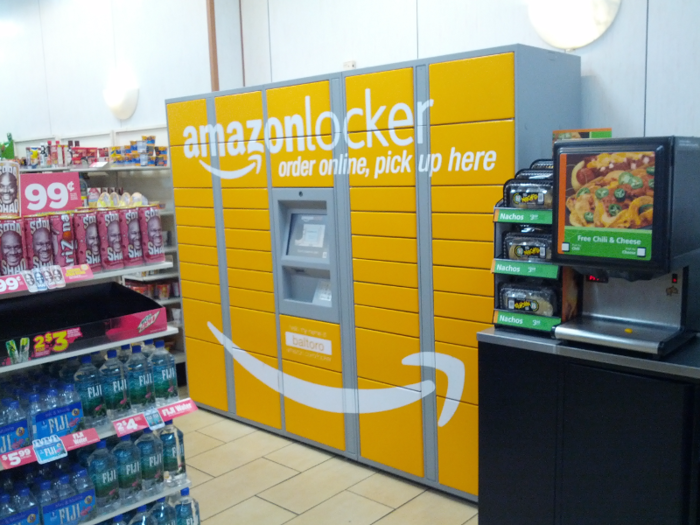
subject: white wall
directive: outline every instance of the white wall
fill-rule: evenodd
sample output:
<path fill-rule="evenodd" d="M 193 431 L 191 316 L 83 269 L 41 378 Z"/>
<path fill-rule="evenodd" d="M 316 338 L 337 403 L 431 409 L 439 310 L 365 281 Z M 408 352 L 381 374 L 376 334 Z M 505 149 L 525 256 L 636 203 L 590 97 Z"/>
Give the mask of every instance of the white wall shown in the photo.
<path fill-rule="evenodd" d="M 21 147 L 49 138 L 80 138 L 82 145 L 111 145 L 111 131 L 116 130 L 115 143 L 120 144 L 143 134 L 156 134 L 158 143 L 168 143 L 164 127 L 166 121 L 164 101 L 169 98 L 211 92 L 205 0 L 0 0 L 0 77 L 0 139 L 11 131 Z M 242 86 L 242 75 L 239 9 L 237 0 L 216 0 L 217 39 L 221 89 L 228 89 Z M 131 68 L 140 86 L 137 109 L 132 117 L 123 121 L 116 119 L 107 108 L 102 95 L 110 69 L 123 64 Z"/>
<path fill-rule="evenodd" d="M 359 68 L 413 59 L 519 43 L 550 49 L 540 38 L 529 23 L 526 0 L 242 0 L 246 85 L 253 85 L 339 71 L 346 60 L 356 60 Z M 613 127 L 614 137 L 639 136 L 646 134 L 700 134 L 700 39 L 694 26 L 700 18 L 700 3 L 696 0 L 622 0 L 620 13 L 608 32 L 597 41 L 573 53 L 582 57 L 582 127 Z M 649 35 L 647 60 L 647 18 Z"/>

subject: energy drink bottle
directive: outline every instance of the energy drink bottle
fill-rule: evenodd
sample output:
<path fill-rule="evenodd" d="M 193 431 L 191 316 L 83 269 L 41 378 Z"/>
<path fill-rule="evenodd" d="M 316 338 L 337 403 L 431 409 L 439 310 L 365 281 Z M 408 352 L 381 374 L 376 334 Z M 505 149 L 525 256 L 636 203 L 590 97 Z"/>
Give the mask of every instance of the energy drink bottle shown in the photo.
<path fill-rule="evenodd" d="M 18 351 L 17 346 L 14 340 L 7 340 L 6 343 L 6 347 L 10 360 L 11 364 L 17 364 L 21 362 L 20 356 Z"/>
<path fill-rule="evenodd" d="M 28 337 L 24 337 L 20 339 L 20 346 L 19 351 L 21 362 L 28 362 L 30 357 L 30 341 Z"/>

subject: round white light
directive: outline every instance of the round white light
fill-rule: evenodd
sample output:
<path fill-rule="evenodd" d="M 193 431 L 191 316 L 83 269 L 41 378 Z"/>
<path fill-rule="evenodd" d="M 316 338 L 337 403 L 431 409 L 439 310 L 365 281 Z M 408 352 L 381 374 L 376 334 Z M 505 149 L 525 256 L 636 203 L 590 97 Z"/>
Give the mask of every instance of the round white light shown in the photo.
<path fill-rule="evenodd" d="M 584 46 L 596 40 L 609 28 L 619 11 L 621 0 L 529 0 L 528 11 L 531 23 L 541 38 L 550 45 L 562 49 L 576 49 Z"/>
<path fill-rule="evenodd" d="M 107 86 L 103 91 L 103 96 L 107 105 L 116 118 L 123 120 L 130 118 L 134 114 L 138 101 L 138 96 L 139 90 L 134 75 L 126 68 L 116 68 L 111 70 L 108 76 Z"/>

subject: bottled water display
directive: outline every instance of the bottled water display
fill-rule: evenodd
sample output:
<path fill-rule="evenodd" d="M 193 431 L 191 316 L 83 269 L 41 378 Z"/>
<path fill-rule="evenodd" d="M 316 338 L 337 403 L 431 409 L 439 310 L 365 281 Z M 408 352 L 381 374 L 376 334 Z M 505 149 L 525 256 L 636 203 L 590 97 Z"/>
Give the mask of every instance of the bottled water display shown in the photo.
<path fill-rule="evenodd" d="M 131 436 L 127 435 L 121 437 L 121 441 L 112 451 L 117 460 L 117 466 L 119 490 L 119 494 L 122 505 L 127 505 L 135 502 L 140 492 L 142 480 L 141 471 L 141 454 L 139 449 L 131 440 Z"/>
<path fill-rule="evenodd" d="M 152 432 L 150 428 L 145 428 L 142 436 L 135 442 L 141 454 L 142 492 L 144 496 L 151 496 L 161 492 L 163 488 L 163 446 L 161 440 Z"/>
<path fill-rule="evenodd" d="M 108 416 L 111 419 L 117 419 L 128 415 L 131 408 L 127 383 L 127 368 L 117 357 L 117 350 L 110 350 L 107 355 L 107 359 L 99 371 L 101 377 L 103 394 Z"/>
<path fill-rule="evenodd" d="M 89 427 L 100 426 L 105 423 L 106 410 L 102 388 L 102 379 L 98 370 L 92 363 L 92 359 L 90 355 L 86 355 L 81 358 L 81 365 L 74 375 L 74 381 L 81 399 L 85 424 Z"/>
<path fill-rule="evenodd" d="M 95 488 L 96 498 L 96 504 L 98 513 L 106 513 L 111 511 L 114 505 L 119 500 L 119 490 L 117 468 L 117 461 L 114 455 L 107 450 L 106 442 L 103 440 L 98 443 L 96 449 L 90 456 L 88 460 L 88 467 L 91 479 Z"/>

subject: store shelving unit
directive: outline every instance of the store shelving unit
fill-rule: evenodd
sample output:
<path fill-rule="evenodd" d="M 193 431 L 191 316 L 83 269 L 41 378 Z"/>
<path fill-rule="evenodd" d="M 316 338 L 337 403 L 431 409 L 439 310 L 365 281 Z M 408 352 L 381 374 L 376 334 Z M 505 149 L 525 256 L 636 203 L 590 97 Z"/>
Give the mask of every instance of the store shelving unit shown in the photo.
<path fill-rule="evenodd" d="M 181 298 L 179 297 L 171 297 L 173 298 L 163 299 L 157 299 L 156 302 L 162 306 L 166 306 L 175 304 L 179 304 L 181 302 Z"/>
<path fill-rule="evenodd" d="M 130 274 L 123 276 L 127 279 L 142 282 L 152 282 L 162 280 L 170 279 L 179 278 L 179 272 L 168 272 L 166 273 L 161 273 L 153 275 L 149 275 L 143 276 L 135 274 Z"/>
<path fill-rule="evenodd" d="M 178 494 L 184 488 L 190 487 L 192 481 L 188 480 L 184 483 L 175 487 L 167 487 L 160 493 L 141 499 L 135 503 L 121 507 L 109 513 L 101 515 L 94 519 L 86 522 L 82 522 L 81 525 L 95 525 L 103 522 L 107 522 L 119 514 L 124 514 L 136 509 L 140 506 L 149 504 L 161 498 L 166 498 L 172 495 Z"/>

